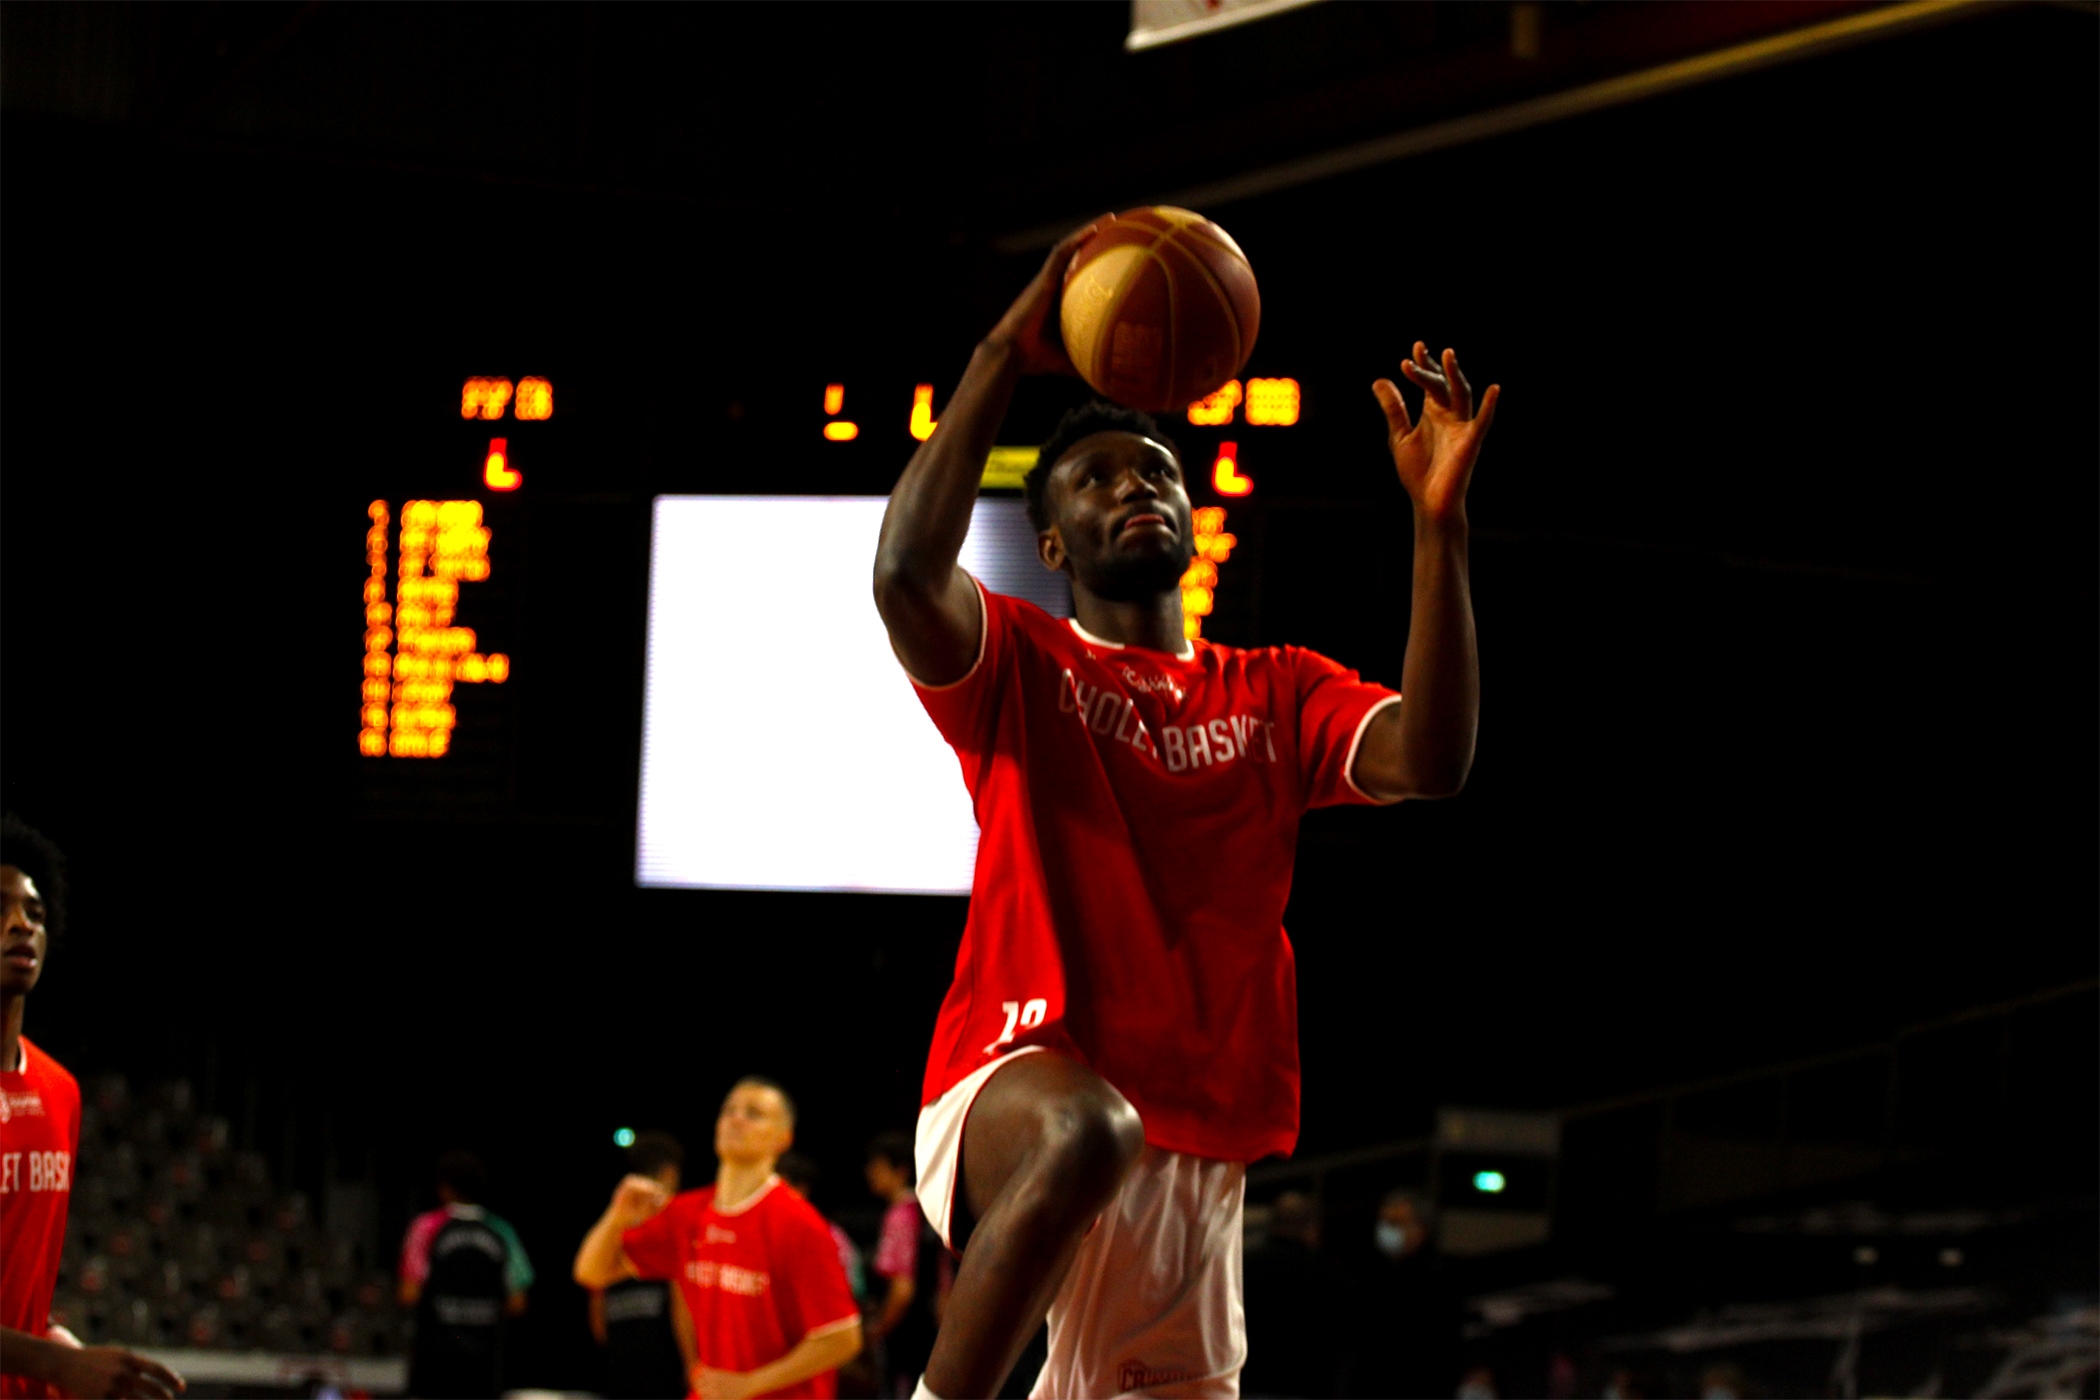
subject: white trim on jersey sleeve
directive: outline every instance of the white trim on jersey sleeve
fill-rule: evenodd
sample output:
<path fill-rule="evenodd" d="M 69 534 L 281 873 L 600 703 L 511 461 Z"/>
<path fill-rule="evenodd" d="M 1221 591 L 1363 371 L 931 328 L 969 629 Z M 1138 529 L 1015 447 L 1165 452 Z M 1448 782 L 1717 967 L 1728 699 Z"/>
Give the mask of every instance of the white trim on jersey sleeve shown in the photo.
<path fill-rule="evenodd" d="M 954 681 L 937 685 L 924 682 L 912 674 L 899 657 L 900 666 L 914 686 L 929 693 L 937 693 L 953 689 L 966 683 L 975 675 L 982 664 L 988 644 L 989 620 L 989 606 L 982 583 L 973 575 L 964 570 L 975 588 L 980 604 L 980 636 L 977 654 L 968 671 Z"/>
<path fill-rule="evenodd" d="M 1082 627 L 1075 618 L 1068 618 L 1067 622 L 1072 631 L 1090 645 L 1116 650 L 1129 649 L 1127 644 L 1114 642 L 1095 636 Z M 1185 639 L 1183 650 L 1173 653 L 1165 653 L 1183 661 L 1194 660 L 1195 650 L 1192 641 Z M 1139 650 L 1153 650 L 1148 648 L 1135 648 Z"/>
<path fill-rule="evenodd" d="M 1358 786 L 1353 777 L 1353 766 L 1363 737 L 1372 718 L 1380 711 L 1388 706 L 1400 703 L 1403 697 L 1398 694 L 1393 694 L 1377 702 L 1367 710 L 1360 720 L 1353 735 L 1344 761 L 1343 776 L 1348 787 L 1365 801 L 1378 805 L 1393 805 L 1405 798 L 1380 798 L 1366 792 Z"/>

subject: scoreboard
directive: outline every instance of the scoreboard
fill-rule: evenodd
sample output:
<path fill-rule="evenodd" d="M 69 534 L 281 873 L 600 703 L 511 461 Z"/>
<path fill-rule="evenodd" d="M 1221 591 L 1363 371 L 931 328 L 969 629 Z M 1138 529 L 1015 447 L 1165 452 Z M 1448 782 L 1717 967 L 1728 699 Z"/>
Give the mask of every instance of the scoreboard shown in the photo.
<path fill-rule="evenodd" d="M 764 424 L 731 470 L 733 428 L 647 434 L 624 406 L 607 420 L 592 415 L 592 382 L 564 394 L 555 376 L 475 374 L 450 380 L 457 397 L 441 409 L 424 387 L 422 423 L 453 422 L 364 501 L 357 743 L 366 803 L 399 814 L 577 810 L 563 794 L 588 788 L 602 820 L 623 790 L 640 821 L 637 878 L 646 884 L 746 888 L 955 890 L 965 888 L 975 825 L 946 797 L 954 768 L 883 643 L 867 587 L 885 492 L 913 450 L 937 430 L 941 402 L 934 383 L 817 378 L 764 402 Z M 1167 426 L 1182 442 L 1195 507 L 1194 555 L 1181 581 L 1187 636 L 1200 637 L 1232 583 L 1251 496 L 1306 412 L 1299 379 L 1259 376 L 1226 384 Z M 860 738 L 824 758 L 831 822 L 772 822 L 767 781 L 780 779 L 797 705 L 755 705 L 730 675 L 810 676 L 825 652 L 851 656 L 857 669 L 840 692 L 868 711 Z M 1016 444 L 991 450 L 968 565 L 1007 592 L 1051 589 L 1040 601 L 1057 614 L 1070 611 L 1062 579 L 1040 569 L 1019 493 L 1038 450 Z M 883 792 L 925 806 L 927 842 L 874 859 L 871 833 L 910 830 L 882 819 Z M 670 441 L 701 467 L 641 473 L 627 466 Z M 813 494 L 721 495 L 720 486 L 793 492 L 797 482 L 824 483 Z M 569 787 L 550 795 L 544 772 L 567 765 Z"/>

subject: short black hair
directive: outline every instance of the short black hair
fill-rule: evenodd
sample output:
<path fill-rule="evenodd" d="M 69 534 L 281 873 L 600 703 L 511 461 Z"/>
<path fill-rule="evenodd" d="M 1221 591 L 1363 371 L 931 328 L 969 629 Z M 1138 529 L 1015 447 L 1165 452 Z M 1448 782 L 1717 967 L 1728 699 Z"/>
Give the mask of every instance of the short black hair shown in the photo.
<path fill-rule="evenodd" d="M 870 1161 L 881 1160 L 911 1176 L 915 1173 L 915 1156 L 913 1138 L 902 1131 L 892 1130 L 879 1133 L 869 1144 L 866 1157 Z"/>
<path fill-rule="evenodd" d="M 445 1152 L 437 1162 L 436 1178 L 439 1184 L 448 1187 L 461 1202 L 469 1204 L 478 1203 L 486 1192 L 488 1173 L 481 1159 L 471 1151 L 456 1149 Z"/>
<path fill-rule="evenodd" d="M 644 1175 L 653 1175 L 667 1165 L 682 1169 L 685 1159 L 685 1148 L 671 1133 L 652 1129 L 639 1134 L 626 1151 L 628 1165 L 633 1172 Z"/>
<path fill-rule="evenodd" d="M 1065 413 L 1041 448 L 1036 462 L 1023 479 L 1023 488 L 1028 518 L 1038 533 L 1049 528 L 1046 500 L 1047 479 L 1058 460 L 1077 442 L 1096 433 L 1108 431 L 1128 432 L 1160 442 L 1180 461 L 1179 447 L 1164 433 L 1150 414 L 1095 398 Z"/>
<path fill-rule="evenodd" d="M 794 1126 L 797 1120 L 797 1107 L 792 1097 L 784 1087 L 776 1081 L 760 1075 L 746 1075 L 739 1078 L 731 1087 L 729 1093 L 740 1087 L 750 1086 L 771 1090 L 779 1095 L 783 1103 L 786 1116 L 790 1127 Z"/>
<path fill-rule="evenodd" d="M 64 930 L 67 887 L 65 855 L 55 843 L 10 811 L 0 816 L 0 865 L 13 866 L 34 882 L 45 906 L 45 925 L 48 938 L 55 941 Z"/>

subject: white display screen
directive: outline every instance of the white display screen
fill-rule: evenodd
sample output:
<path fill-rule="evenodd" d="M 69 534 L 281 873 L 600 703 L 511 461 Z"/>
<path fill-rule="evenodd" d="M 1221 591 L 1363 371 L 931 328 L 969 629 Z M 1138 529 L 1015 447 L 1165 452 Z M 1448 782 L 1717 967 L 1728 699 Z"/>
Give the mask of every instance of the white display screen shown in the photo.
<path fill-rule="evenodd" d="M 891 649 L 872 599 L 872 569 L 885 498 L 664 496 L 654 502 L 636 877 L 641 886 L 964 894 L 970 890 L 977 831 L 958 762 L 927 716 Z M 1065 578 L 1041 567 L 1021 500 L 987 497 L 977 501 L 961 564 L 994 591 L 1023 596 L 1061 617 L 1071 614 Z"/>

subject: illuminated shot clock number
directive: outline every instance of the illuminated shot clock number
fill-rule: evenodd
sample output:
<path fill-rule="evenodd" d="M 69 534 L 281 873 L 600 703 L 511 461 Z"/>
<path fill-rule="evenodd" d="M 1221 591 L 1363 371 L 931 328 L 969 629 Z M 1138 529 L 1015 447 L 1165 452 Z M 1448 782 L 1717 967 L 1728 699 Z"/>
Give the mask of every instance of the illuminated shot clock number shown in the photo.
<path fill-rule="evenodd" d="M 497 377 L 470 377 L 464 381 L 459 410 L 462 420 L 500 421 L 507 415 L 519 422 L 545 421 L 553 416 L 553 387 L 549 379 L 528 376 L 517 381 Z M 491 491 L 513 491 L 523 484 L 523 475 L 512 463 L 508 437 L 491 437 L 483 461 L 483 485 Z"/>
<path fill-rule="evenodd" d="M 483 506 L 476 500 L 410 500 L 403 503 L 397 537 L 392 533 L 393 517 L 387 501 L 375 499 L 368 508 L 367 554 L 368 575 L 364 588 L 365 650 L 359 750 L 366 757 L 441 758 L 449 751 L 457 719 L 452 690 L 456 684 L 505 683 L 511 674 L 511 659 L 504 653 L 481 654 L 475 630 L 454 624 L 461 586 L 489 578 L 491 530 L 483 521 Z M 392 601 L 388 600 L 389 540 L 399 543 Z"/>

